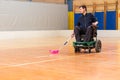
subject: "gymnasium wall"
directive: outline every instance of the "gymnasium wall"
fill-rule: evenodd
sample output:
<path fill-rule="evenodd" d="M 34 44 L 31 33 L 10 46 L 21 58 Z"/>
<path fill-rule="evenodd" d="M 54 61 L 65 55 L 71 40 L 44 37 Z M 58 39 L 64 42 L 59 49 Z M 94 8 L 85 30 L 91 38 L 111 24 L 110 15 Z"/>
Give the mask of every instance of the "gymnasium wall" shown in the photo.
<path fill-rule="evenodd" d="M 120 31 L 120 10 L 119 8 L 118 15 L 118 28 Z"/>
<path fill-rule="evenodd" d="M 115 11 L 120 9 L 120 3 L 119 3 L 120 1 L 118 0 L 118 7 L 119 6 L 117 10 L 116 6 L 116 2 L 117 0 L 81 0 L 83 1 L 79 0 L 74 0 L 73 3 L 74 20 L 74 26 L 77 24 L 78 20 L 78 19 L 80 16 L 78 5 L 79 6 L 84 4 L 87 5 L 87 12 L 90 13 L 88 12 L 93 13 L 94 11 L 94 14 L 97 18 L 99 22 L 98 27 L 99 30 L 115 30 L 120 29 L 119 26 L 117 26 L 120 21 L 120 18 L 117 22 L 118 17 L 117 16 L 117 11 Z M 106 14 L 105 11 L 105 6 L 106 8 Z M 104 15 L 105 13 L 106 15 L 106 16 Z M 106 20 L 106 21 L 103 20 L 107 19 Z"/>
<path fill-rule="evenodd" d="M 75 5 L 83 5 L 83 4 L 87 5 L 91 5 L 96 4 L 96 5 L 100 4 L 104 4 L 106 1 L 106 5 L 108 3 L 114 3 L 118 0 L 74 0 L 73 4 L 74 6 L 72 7 L 75 7 Z M 102 12 L 104 11 L 104 6 L 98 6 L 100 7 L 96 7 L 96 11 L 99 12 L 99 11 Z M 113 5 L 111 5 L 106 8 L 109 10 L 115 10 L 115 6 Z M 86 7 L 88 8 L 88 12 L 92 12 L 93 11 L 93 7 L 91 6 Z M 78 12 L 79 14 L 79 9 L 78 8 L 74 10 L 76 11 L 74 12 Z"/>
<path fill-rule="evenodd" d="M 22 31 L 29 30 L 63 30 L 68 29 L 68 10 L 67 5 L 63 4 L 59 4 L 45 3 L 30 2 L 24 1 L 26 2 L 22 1 L 11 1 L 7 0 L 9 1 L 0 1 L 0 31 L 19 31 L 24 30 Z"/>
<path fill-rule="evenodd" d="M 118 0 L 118 28 L 120 31 L 120 0 Z"/>
<path fill-rule="evenodd" d="M 66 0 L 31 0 L 34 2 L 40 2 L 53 3 L 64 4 L 64 1 Z"/>

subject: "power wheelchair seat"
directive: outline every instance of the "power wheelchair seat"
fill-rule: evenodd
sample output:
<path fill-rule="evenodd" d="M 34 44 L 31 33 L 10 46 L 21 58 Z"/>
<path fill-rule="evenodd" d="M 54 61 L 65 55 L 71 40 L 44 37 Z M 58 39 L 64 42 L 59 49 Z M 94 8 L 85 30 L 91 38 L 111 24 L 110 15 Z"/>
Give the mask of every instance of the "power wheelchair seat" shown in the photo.
<path fill-rule="evenodd" d="M 87 42 L 84 42 L 84 36 L 86 35 L 81 35 L 81 37 L 82 37 L 80 42 L 73 42 L 74 50 L 75 53 L 81 52 L 82 49 L 86 50 L 87 48 L 88 50 L 88 52 L 91 53 L 91 49 L 95 49 L 96 53 L 101 52 L 102 45 L 101 41 L 97 39 L 97 27 L 94 27 L 93 32 L 93 39 L 92 37 L 91 41 Z"/>

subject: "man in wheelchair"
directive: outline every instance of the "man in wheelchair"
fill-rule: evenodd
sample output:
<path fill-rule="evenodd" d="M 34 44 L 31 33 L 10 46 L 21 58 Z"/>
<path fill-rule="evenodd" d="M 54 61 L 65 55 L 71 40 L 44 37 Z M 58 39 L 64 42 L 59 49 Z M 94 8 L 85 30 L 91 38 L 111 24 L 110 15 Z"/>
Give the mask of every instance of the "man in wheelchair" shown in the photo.
<path fill-rule="evenodd" d="M 87 7 L 84 5 L 83 5 L 79 7 L 80 11 L 81 15 L 82 14 L 79 19 L 77 24 L 74 28 L 73 34 L 70 36 L 73 37 L 75 36 L 76 42 L 88 42 L 93 41 L 93 37 L 96 37 L 97 36 L 97 32 L 96 31 L 98 22 L 96 18 L 93 14 L 89 13 L 87 13 Z M 96 52 L 100 52 L 101 48 L 101 41 L 97 41 L 99 42 L 95 41 L 97 42 L 97 46 L 95 42 L 95 44 Z M 75 47 L 75 52 L 79 52 L 80 50 L 79 51 L 80 47 L 73 46 Z M 88 45 L 87 47 L 89 50 L 90 53 L 91 51 L 91 49 Z"/>
<path fill-rule="evenodd" d="M 92 40 L 93 38 L 94 28 L 95 30 L 98 23 L 97 18 L 96 20 L 95 16 L 92 15 L 94 14 L 88 13 L 87 12 L 87 7 L 84 5 L 83 5 L 79 7 L 80 11 L 80 14 L 81 12 L 82 16 L 81 15 L 78 21 L 77 26 L 74 27 L 74 31 L 72 35 L 73 38 L 75 35 L 76 42 L 80 42 L 83 34 L 84 36 L 84 42 L 88 42 Z"/>

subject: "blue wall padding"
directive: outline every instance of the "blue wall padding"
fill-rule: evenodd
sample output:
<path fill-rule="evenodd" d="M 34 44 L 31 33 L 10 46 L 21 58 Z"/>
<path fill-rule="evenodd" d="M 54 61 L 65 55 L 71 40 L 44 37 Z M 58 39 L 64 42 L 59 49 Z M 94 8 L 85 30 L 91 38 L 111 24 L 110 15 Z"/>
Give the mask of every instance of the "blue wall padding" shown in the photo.
<path fill-rule="evenodd" d="M 106 18 L 106 30 L 116 30 L 116 11 L 107 11 L 106 15 L 107 13 Z M 97 18 L 99 23 L 98 26 L 98 30 L 103 30 L 104 28 L 104 12 L 95 12 L 95 14 L 94 14 Z M 79 18 L 81 15 L 80 13 L 76 13 L 75 15 L 74 13 L 74 26 L 76 26 Z"/>
<path fill-rule="evenodd" d="M 68 7 L 68 11 L 73 11 L 73 0 L 67 0 Z"/>
<path fill-rule="evenodd" d="M 94 14 L 97 19 L 99 23 L 98 24 L 98 30 L 103 30 L 104 28 L 104 12 L 95 12 L 95 14 Z"/>
<path fill-rule="evenodd" d="M 104 13 L 102 12 L 96 12 L 95 15 L 97 18 L 99 22 L 98 26 L 98 30 L 103 30 L 104 29 L 103 25 L 104 27 L 104 20 L 103 22 L 104 17 L 103 19 Z M 79 18 L 81 15 L 80 13 L 76 13 L 75 15 L 74 13 L 74 26 L 76 26 Z"/>
<path fill-rule="evenodd" d="M 106 30 L 116 30 L 116 11 L 107 11 L 106 22 Z"/>
<path fill-rule="evenodd" d="M 75 15 L 74 13 L 74 26 L 76 26 L 78 22 L 78 20 L 81 15 L 80 13 L 76 13 Z"/>

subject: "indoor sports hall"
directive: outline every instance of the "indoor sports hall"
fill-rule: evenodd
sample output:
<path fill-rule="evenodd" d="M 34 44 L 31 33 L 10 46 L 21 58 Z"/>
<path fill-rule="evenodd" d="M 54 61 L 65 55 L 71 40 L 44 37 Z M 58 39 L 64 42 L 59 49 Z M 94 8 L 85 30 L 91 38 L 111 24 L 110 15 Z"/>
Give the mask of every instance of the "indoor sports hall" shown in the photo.
<path fill-rule="evenodd" d="M 0 0 L 0 80 L 120 80 L 120 23 L 120 0 Z M 94 41 L 94 45 L 93 48 L 89 47 L 85 48 L 73 43 L 76 42 L 75 37 L 70 38 L 72 34 L 76 25 L 77 25 L 78 19 L 81 15 L 79 11 L 79 6 L 86 5 L 88 13 L 92 13 L 98 20 L 96 40 L 101 41 L 100 46 L 95 46 L 97 45 L 97 41 Z M 80 47 L 81 51 L 76 53 L 75 50 L 76 47 Z M 88 45 L 90 43 L 84 43 Z"/>

